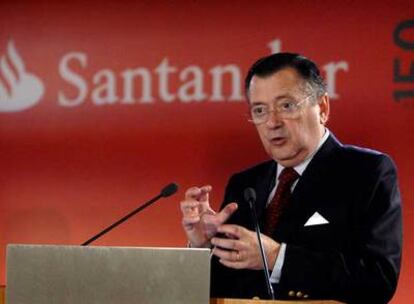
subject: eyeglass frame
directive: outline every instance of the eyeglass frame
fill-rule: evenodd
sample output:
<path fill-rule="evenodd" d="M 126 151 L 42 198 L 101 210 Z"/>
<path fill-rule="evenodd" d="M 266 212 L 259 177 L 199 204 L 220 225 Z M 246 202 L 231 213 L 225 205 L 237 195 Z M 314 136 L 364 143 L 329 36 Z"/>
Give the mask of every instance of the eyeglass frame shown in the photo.
<path fill-rule="evenodd" d="M 264 114 L 268 117 L 264 117 L 266 118 L 261 122 L 255 122 L 253 118 L 252 109 L 256 106 L 263 106 L 267 108 L 270 108 L 266 105 L 262 104 L 258 104 L 256 105 L 250 106 L 249 112 L 248 117 L 249 115 L 248 121 L 256 125 L 259 125 L 268 122 L 271 112 L 275 112 L 280 115 L 281 114 L 282 118 L 289 119 L 293 119 L 296 117 L 290 117 L 282 116 L 288 112 L 284 111 L 280 108 L 281 104 L 277 105 L 275 109 L 271 110 L 267 110 L 267 113 Z M 299 111 L 302 107 L 305 102 L 311 97 L 314 95 L 310 94 L 298 102 L 296 103 L 292 103 L 295 107 L 290 114 L 294 114 L 299 113 Z M 292 101 L 291 99 L 290 102 Z"/>

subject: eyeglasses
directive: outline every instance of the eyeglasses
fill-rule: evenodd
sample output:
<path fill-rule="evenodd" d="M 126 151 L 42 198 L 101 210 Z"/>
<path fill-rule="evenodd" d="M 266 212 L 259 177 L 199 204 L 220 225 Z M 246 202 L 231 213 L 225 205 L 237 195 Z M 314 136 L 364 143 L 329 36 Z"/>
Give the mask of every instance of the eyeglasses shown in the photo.
<path fill-rule="evenodd" d="M 270 110 L 268 106 L 263 104 L 254 105 L 250 107 L 250 119 L 247 120 L 257 125 L 260 124 L 266 123 L 268 120 L 271 112 L 276 112 L 280 118 L 285 119 L 294 119 L 299 117 L 301 112 L 300 111 L 304 104 L 311 96 L 307 96 L 302 100 L 298 102 L 290 99 L 286 99 L 276 104 L 274 109 Z"/>

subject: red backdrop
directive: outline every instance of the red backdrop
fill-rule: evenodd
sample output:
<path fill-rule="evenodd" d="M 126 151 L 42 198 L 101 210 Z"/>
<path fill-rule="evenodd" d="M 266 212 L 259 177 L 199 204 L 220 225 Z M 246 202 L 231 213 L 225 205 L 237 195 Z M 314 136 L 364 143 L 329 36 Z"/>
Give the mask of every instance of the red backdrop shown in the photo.
<path fill-rule="evenodd" d="M 175 181 L 182 186 L 178 195 L 160 202 L 99 240 L 95 245 L 162 246 L 184 246 L 185 238 L 181 230 L 179 205 L 184 189 L 195 184 L 211 183 L 214 187 L 213 206 L 218 207 L 229 175 L 266 158 L 254 129 L 245 119 L 246 106 L 242 94 L 242 81 L 247 68 L 259 57 L 278 50 L 300 52 L 319 63 L 328 81 L 332 112 L 329 127 L 341 141 L 377 149 L 390 154 L 397 163 L 404 206 L 404 255 L 400 283 L 393 303 L 412 303 L 414 239 L 413 177 L 414 45 L 414 3 L 410 1 L 382 1 L 373 5 L 368 2 L 319 1 L 278 4 L 274 2 L 211 1 L 204 3 L 196 1 L 144 1 L 118 4 L 112 1 L 88 2 L 6 1 L 0 3 L 0 282 L 5 285 L 5 249 L 7 243 L 36 243 L 79 244 L 156 193 L 168 182 Z"/>

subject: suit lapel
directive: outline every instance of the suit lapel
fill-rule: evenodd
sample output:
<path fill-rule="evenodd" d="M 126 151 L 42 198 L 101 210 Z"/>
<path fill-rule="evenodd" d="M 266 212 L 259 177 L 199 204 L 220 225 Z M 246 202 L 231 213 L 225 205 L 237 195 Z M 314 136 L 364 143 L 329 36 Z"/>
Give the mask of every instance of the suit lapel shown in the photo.
<path fill-rule="evenodd" d="M 301 201 L 306 198 L 302 196 L 306 195 L 310 191 L 314 190 L 316 184 L 320 184 L 321 180 L 323 180 L 327 173 L 332 169 L 331 165 L 333 158 L 332 156 L 338 151 L 341 145 L 331 133 L 327 140 L 321 147 L 315 155 L 303 173 L 298 182 L 293 192 L 292 197 L 293 201 Z"/>
<path fill-rule="evenodd" d="M 292 194 L 292 203 L 286 215 L 292 225 L 299 225 L 302 227 L 305 222 L 314 212 L 318 210 L 323 199 L 328 194 L 324 191 L 327 181 L 340 172 L 331 172 L 336 169 L 335 162 L 335 156 L 340 149 L 341 145 L 332 134 L 325 142 L 313 158 L 299 180 Z"/>

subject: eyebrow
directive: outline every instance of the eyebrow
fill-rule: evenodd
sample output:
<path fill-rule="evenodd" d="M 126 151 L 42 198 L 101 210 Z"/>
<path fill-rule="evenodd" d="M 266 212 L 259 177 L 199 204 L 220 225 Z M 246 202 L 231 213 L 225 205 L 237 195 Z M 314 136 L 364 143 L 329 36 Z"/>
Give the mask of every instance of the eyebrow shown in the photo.
<path fill-rule="evenodd" d="M 280 95 L 273 98 L 272 101 L 272 102 L 276 102 L 280 100 L 285 99 L 287 98 L 296 100 L 295 96 L 292 95 L 288 93 L 286 94 Z M 262 101 L 252 101 L 250 106 L 261 105 L 268 104 Z"/>

